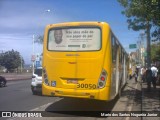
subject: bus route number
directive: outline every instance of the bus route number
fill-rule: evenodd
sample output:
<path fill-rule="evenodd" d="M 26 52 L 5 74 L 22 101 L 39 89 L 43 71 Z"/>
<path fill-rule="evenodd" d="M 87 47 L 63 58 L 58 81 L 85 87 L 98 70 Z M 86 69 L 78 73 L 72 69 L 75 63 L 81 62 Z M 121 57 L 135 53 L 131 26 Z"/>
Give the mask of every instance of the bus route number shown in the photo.
<path fill-rule="evenodd" d="M 77 84 L 77 88 L 85 88 L 92 89 L 96 89 L 96 85 L 94 84 Z"/>

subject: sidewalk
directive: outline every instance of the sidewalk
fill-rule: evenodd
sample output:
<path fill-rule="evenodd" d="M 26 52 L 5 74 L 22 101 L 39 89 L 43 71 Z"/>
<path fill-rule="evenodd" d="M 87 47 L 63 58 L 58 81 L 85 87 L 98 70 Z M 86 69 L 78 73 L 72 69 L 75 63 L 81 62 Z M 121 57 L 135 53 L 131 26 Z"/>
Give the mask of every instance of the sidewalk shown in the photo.
<path fill-rule="evenodd" d="M 154 112 L 152 113 L 157 112 L 160 114 L 160 86 L 158 85 L 157 84 L 156 89 L 153 89 L 153 85 L 150 92 L 147 91 L 147 83 L 142 83 L 142 111 L 147 112 Z M 143 120 L 153 120 L 151 119 L 156 120 L 160 120 L 160 117 L 143 117 Z"/>
<path fill-rule="evenodd" d="M 116 103 L 113 109 L 112 108 L 112 112 L 115 112 L 116 114 L 116 111 L 119 113 L 125 114 L 139 112 L 140 114 L 141 110 L 141 86 L 140 82 L 135 82 L 134 78 L 133 78 L 129 80 L 127 80 L 127 83 L 125 87 L 122 92 L 122 94 L 118 101 Z M 123 116 L 115 117 L 111 116 L 113 117 L 107 117 L 106 120 L 114 120 L 112 119 L 117 120 L 141 120 L 141 117 L 137 117 Z"/>
<path fill-rule="evenodd" d="M 154 91 L 153 87 L 152 87 L 150 92 L 147 91 L 147 83 L 142 83 L 142 102 L 143 100 L 142 104 L 143 102 L 142 106 L 142 110 L 145 111 L 160 111 L 160 86 L 156 86 L 156 88 Z"/>
<path fill-rule="evenodd" d="M 33 78 L 32 77 L 32 73 L 0 73 L 0 76 L 4 76 L 5 77 L 7 81 L 20 80 L 25 80 Z"/>
<path fill-rule="evenodd" d="M 134 79 L 133 77 L 131 80 L 127 80 L 127 83 L 124 89 L 120 98 L 117 102 L 115 106 L 112 110 L 114 112 L 118 111 L 119 112 L 133 113 L 137 114 L 138 112 L 139 116 L 141 113 L 146 113 L 148 116 L 148 113 L 159 113 L 160 115 L 160 86 L 157 86 L 156 91 L 155 89 L 154 91 L 152 86 L 151 92 L 148 93 L 147 90 L 147 83 L 142 83 L 140 78 L 139 76 L 137 84 Z M 109 117 L 105 120 L 113 120 L 111 119 L 118 120 L 160 120 L 160 117 L 144 117 L 140 116 L 142 117 Z"/>

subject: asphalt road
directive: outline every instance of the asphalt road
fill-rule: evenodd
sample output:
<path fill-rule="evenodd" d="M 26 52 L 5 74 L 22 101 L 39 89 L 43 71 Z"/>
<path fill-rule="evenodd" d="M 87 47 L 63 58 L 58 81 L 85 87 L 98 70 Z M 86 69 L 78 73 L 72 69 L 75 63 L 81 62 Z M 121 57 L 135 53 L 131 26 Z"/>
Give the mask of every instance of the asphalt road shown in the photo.
<path fill-rule="evenodd" d="M 113 101 L 105 103 L 101 103 L 100 101 L 90 100 L 79 99 L 71 98 L 50 97 L 47 96 L 35 95 L 32 94 L 30 86 L 31 80 L 24 80 L 20 81 L 10 81 L 7 83 L 7 87 L 0 88 L 0 111 L 49 111 L 53 113 L 59 111 L 111 111 L 116 101 Z M 64 114 L 60 112 L 59 112 L 59 114 Z M 74 115 L 79 113 L 74 112 L 76 113 Z"/>
<path fill-rule="evenodd" d="M 52 97 L 50 97 L 42 96 L 44 97 L 37 95 L 32 95 L 31 88 L 30 86 L 31 80 L 24 80 L 20 81 L 10 81 L 7 83 L 7 87 L 0 88 L 0 111 L 28 111 L 33 109 L 44 104 L 51 102 L 56 98 Z"/>
<path fill-rule="evenodd" d="M 64 117 L 68 117 L 68 120 L 77 118 L 86 117 L 85 119 L 93 119 L 95 120 L 95 117 L 90 117 L 86 116 L 87 111 L 88 113 L 94 111 L 131 111 L 133 107 L 133 103 L 135 98 L 136 91 L 138 90 L 138 86 L 140 87 L 138 83 L 136 84 L 133 83 L 134 81 L 126 85 L 126 86 L 123 93 L 121 98 L 119 99 L 116 98 L 115 100 L 108 102 L 104 102 L 93 100 L 78 99 L 72 98 L 49 97 L 48 96 L 32 95 L 32 94 L 30 86 L 31 80 L 25 80 L 21 81 L 11 81 L 7 83 L 7 87 L 0 88 L 0 111 L 44 111 L 48 113 L 53 116 L 54 116 L 54 119 L 60 119 L 59 116 Z M 52 117 L 46 117 L 47 120 L 52 118 L 53 119 Z M 77 112 L 77 111 L 81 111 L 82 112 Z M 16 117 L 14 120 L 17 119 Z M 138 108 L 138 107 L 139 106 L 135 107 Z M 138 111 L 140 111 L 139 108 Z M 63 111 L 65 112 L 60 112 Z M 115 117 L 118 118 L 120 117 Z M 23 118 L 18 118 L 21 119 Z"/>

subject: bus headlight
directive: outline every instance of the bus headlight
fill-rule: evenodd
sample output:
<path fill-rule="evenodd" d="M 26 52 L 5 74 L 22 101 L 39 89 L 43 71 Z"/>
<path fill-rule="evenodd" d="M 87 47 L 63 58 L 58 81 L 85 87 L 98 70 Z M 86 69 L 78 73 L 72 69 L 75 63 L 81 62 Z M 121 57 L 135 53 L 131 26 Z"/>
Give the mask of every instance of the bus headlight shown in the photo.
<path fill-rule="evenodd" d="M 100 76 L 98 83 L 98 88 L 103 88 L 105 86 L 107 77 L 107 71 L 104 69 L 103 69 Z"/>
<path fill-rule="evenodd" d="M 43 68 L 43 73 L 44 83 L 49 86 L 49 84 L 47 72 L 45 68 Z"/>

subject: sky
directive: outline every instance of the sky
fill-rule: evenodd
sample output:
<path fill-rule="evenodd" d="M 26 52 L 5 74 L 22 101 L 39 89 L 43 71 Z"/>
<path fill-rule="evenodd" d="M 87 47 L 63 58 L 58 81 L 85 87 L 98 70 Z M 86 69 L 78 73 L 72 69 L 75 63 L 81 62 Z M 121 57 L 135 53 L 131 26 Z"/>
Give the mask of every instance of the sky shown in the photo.
<path fill-rule="evenodd" d="M 52 24 L 65 22 L 82 21 L 101 21 L 106 22 L 110 25 L 112 30 L 128 53 L 134 50 L 129 49 L 129 44 L 135 44 L 137 43 L 140 32 L 136 32 L 132 30 L 128 30 L 127 18 L 120 13 L 124 8 L 115 0 L 0 0 L 0 53 L 13 49 L 19 52 L 23 57 L 26 64 L 31 64 L 31 57 L 33 53 L 32 51 L 33 45 L 33 35 L 36 37 L 40 35 L 43 35 L 46 24 Z M 35 54 L 42 53 L 42 45 L 35 43 Z M 50 9 L 50 12 L 46 11 Z"/>

